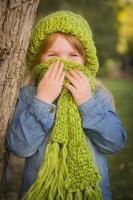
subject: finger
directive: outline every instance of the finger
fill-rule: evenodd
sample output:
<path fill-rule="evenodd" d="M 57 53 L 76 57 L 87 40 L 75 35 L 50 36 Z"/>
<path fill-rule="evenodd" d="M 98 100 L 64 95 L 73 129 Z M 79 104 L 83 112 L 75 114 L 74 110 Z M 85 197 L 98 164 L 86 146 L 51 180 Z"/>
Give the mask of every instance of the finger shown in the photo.
<path fill-rule="evenodd" d="M 75 73 L 76 71 L 77 73 L 81 78 L 86 79 L 86 77 L 83 73 L 83 71 L 82 73 L 79 69 L 75 69 Z"/>
<path fill-rule="evenodd" d="M 61 84 L 63 84 L 65 76 L 65 72 L 63 72 L 59 81 L 60 81 Z"/>
<path fill-rule="evenodd" d="M 49 77 L 53 78 L 54 79 L 58 70 L 58 69 L 60 65 L 60 61 L 58 60 L 55 64 L 50 74 L 49 73 Z"/>
<path fill-rule="evenodd" d="M 75 87 L 72 85 L 67 83 L 66 86 L 71 93 L 74 94 L 75 90 Z"/>
<path fill-rule="evenodd" d="M 79 83 L 81 82 L 83 78 L 78 74 L 76 70 L 71 70 L 70 73 Z"/>
<path fill-rule="evenodd" d="M 55 63 L 52 63 L 48 69 L 45 74 L 47 77 L 49 76 L 53 68 Z"/>
<path fill-rule="evenodd" d="M 80 86 L 79 85 L 79 82 L 73 77 L 68 73 L 65 74 L 65 75 L 68 80 L 76 87 Z"/>
<path fill-rule="evenodd" d="M 51 65 L 53 65 L 52 68 L 50 66 L 50 70 L 47 76 L 50 77 L 54 78 L 55 75 L 59 65 L 60 60 L 59 62 L 59 60 L 55 62 Z"/>
<path fill-rule="evenodd" d="M 64 64 L 62 63 L 61 62 L 55 76 L 55 80 L 60 80 L 61 77 L 63 72 Z"/>

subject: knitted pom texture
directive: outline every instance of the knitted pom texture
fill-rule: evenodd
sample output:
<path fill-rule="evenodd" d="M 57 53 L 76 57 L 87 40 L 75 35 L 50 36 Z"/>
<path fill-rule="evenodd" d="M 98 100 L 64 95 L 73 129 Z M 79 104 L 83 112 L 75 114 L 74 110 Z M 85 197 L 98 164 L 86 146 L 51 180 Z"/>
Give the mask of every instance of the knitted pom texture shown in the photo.
<path fill-rule="evenodd" d="M 102 196 L 101 191 L 99 187 L 100 176 L 92 158 L 91 152 L 86 141 L 84 132 L 82 127 L 80 114 L 77 105 L 76 105 L 72 96 L 68 89 L 65 86 L 67 80 L 64 80 L 62 91 L 58 97 L 57 102 L 57 109 L 54 123 L 50 134 L 43 161 L 42 162 L 36 180 L 21 200 L 102 200 Z M 77 68 L 84 73 L 86 77 L 90 82 L 92 93 L 94 92 L 94 80 L 92 76 L 87 67 L 83 65 L 61 59 L 60 59 L 64 64 L 64 71 L 68 71 L 72 69 Z M 51 64 L 57 60 L 57 58 L 53 58 L 46 62 L 41 64 L 37 65 L 34 70 L 34 74 L 36 81 L 36 86 Z"/>
<path fill-rule="evenodd" d="M 27 52 L 26 57 L 27 66 L 31 72 L 32 68 L 32 65 L 39 51 L 39 49 L 41 45 L 42 40 L 44 40 L 51 34 L 55 32 L 61 32 L 66 34 L 70 34 L 76 37 L 80 41 L 84 48 L 86 53 L 86 65 L 89 69 L 92 76 L 95 76 L 98 70 L 99 65 L 98 60 L 96 54 L 96 50 L 92 36 L 92 33 L 88 23 L 81 15 L 74 13 L 70 11 L 58 11 L 41 18 L 35 26 L 32 32 L 31 38 Z"/>

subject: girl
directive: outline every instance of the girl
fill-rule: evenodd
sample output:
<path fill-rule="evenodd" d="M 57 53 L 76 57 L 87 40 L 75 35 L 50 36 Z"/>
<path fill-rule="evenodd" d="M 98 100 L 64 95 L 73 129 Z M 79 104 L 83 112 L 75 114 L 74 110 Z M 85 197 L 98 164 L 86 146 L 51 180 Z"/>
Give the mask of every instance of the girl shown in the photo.
<path fill-rule="evenodd" d="M 43 18 L 37 23 L 32 34 L 26 57 L 27 65 L 34 81 L 32 85 L 23 86 L 20 90 L 15 112 L 11 123 L 9 127 L 6 142 L 7 148 L 19 157 L 25 158 L 25 164 L 19 198 L 30 200 L 54 199 L 58 200 L 71 199 L 93 199 L 98 200 L 102 199 L 107 200 L 111 200 L 111 195 L 108 177 L 108 171 L 106 161 L 106 155 L 116 153 L 122 149 L 125 143 L 127 135 L 126 131 L 114 109 L 110 93 L 96 81 L 95 76 L 98 69 L 98 61 L 90 27 L 83 17 L 75 13 L 68 11 L 58 11 Z"/>

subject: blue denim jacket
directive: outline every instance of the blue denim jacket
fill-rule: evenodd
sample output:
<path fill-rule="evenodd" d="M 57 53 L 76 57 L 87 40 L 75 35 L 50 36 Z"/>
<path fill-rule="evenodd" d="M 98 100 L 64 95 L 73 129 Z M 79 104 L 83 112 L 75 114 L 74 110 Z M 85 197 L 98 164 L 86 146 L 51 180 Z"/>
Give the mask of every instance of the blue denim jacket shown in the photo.
<path fill-rule="evenodd" d="M 21 87 L 14 114 L 11 122 L 8 128 L 8 131 L 6 139 L 6 145 L 9 150 L 16 155 L 20 157 L 25 158 L 25 165 L 23 173 L 22 180 L 19 197 L 21 198 L 25 191 L 26 192 L 36 179 L 37 173 L 42 161 L 46 147 L 48 141 L 49 133 L 53 124 L 56 112 L 56 101 L 51 104 L 44 102 L 40 100 L 35 96 L 36 92 L 36 87 L 32 85 Z M 125 143 L 127 135 L 126 131 L 119 118 L 115 111 L 113 110 L 109 95 L 105 92 L 99 92 L 96 88 L 94 94 L 89 100 L 82 104 L 78 106 L 78 108 L 81 118 L 82 122 L 82 126 L 84 130 L 86 139 L 89 146 L 92 152 L 93 158 L 101 176 L 100 186 L 102 191 L 103 197 L 104 200 L 111 200 L 111 192 L 109 183 L 107 163 L 106 162 L 106 156 L 109 154 L 114 154 L 121 150 Z"/>

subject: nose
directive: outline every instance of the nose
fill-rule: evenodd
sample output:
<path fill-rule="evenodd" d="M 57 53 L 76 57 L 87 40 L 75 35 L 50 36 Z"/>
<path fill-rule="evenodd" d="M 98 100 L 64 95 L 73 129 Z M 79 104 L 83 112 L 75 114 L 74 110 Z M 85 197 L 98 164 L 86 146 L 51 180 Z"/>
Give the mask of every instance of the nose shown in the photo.
<path fill-rule="evenodd" d="M 68 56 L 63 54 L 58 56 L 59 58 L 68 59 Z"/>

